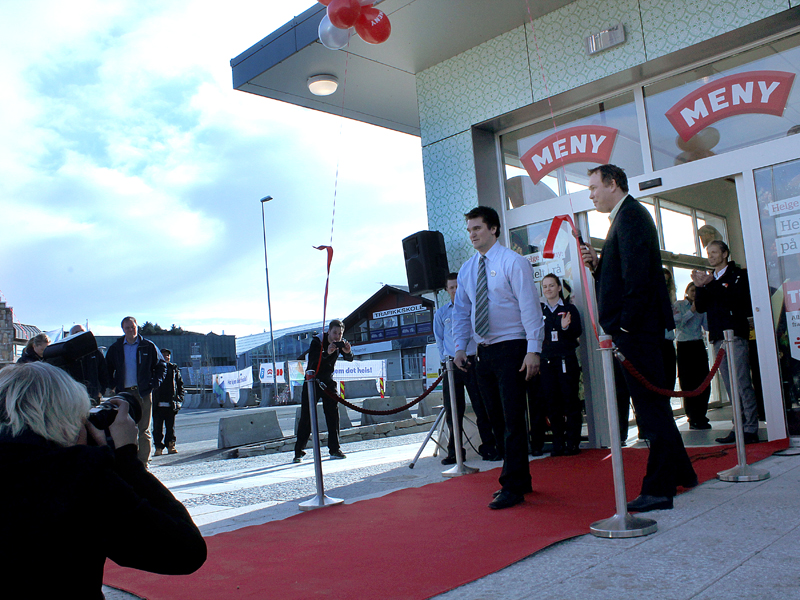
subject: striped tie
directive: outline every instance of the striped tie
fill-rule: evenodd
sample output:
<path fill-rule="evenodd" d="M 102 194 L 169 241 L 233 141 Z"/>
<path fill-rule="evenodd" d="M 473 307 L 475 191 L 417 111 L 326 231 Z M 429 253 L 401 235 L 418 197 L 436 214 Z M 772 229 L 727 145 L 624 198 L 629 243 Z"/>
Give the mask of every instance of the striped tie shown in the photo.
<path fill-rule="evenodd" d="M 481 256 L 479 260 L 479 264 L 476 289 L 475 314 L 475 333 L 483 339 L 488 335 L 489 329 L 488 292 L 488 286 L 486 274 L 485 257 Z"/>

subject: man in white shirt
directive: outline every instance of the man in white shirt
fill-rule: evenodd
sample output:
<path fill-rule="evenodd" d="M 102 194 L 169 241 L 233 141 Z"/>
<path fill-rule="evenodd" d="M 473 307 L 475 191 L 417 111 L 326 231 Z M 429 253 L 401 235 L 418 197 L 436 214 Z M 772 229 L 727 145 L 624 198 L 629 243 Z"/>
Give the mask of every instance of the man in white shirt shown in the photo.
<path fill-rule="evenodd" d="M 453 324 L 456 366 L 464 370 L 467 363 L 467 347 L 472 337 L 478 345 L 476 366 L 480 391 L 490 413 L 501 406 L 505 423 L 504 440 L 497 440 L 498 450 L 504 454 L 504 464 L 499 480 L 502 487 L 488 506 L 493 509 L 507 508 L 523 502 L 525 494 L 532 491 L 528 457 L 527 427 L 525 414 L 526 396 L 525 382 L 538 373 L 543 337 L 543 324 L 541 307 L 530 264 L 525 258 L 497 243 L 500 232 L 499 216 L 493 208 L 479 206 L 465 215 L 470 239 L 477 253 L 462 266 L 458 275 L 458 287 L 454 301 Z"/>

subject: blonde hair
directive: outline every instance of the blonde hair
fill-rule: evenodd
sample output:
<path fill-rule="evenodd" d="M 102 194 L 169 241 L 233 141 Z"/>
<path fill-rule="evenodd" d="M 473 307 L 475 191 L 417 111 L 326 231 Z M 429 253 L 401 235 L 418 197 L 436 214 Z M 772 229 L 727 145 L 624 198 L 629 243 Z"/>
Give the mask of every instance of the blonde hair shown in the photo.
<path fill-rule="evenodd" d="M 85 386 L 76 382 L 63 370 L 43 362 L 35 362 L 24 364 L 12 364 L 0 370 L 0 432 L 17 436 L 27 429 L 44 438 L 64 447 L 74 445 L 83 426 L 91 405 Z"/>

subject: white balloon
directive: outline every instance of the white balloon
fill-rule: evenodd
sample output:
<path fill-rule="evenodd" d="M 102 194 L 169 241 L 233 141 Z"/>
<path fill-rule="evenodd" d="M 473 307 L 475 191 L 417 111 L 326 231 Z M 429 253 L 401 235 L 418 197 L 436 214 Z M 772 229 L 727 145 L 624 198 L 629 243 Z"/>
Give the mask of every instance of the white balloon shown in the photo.
<path fill-rule="evenodd" d="M 321 21 L 319 25 L 318 32 L 320 41 L 327 49 L 336 50 L 343 48 L 347 45 L 353 29 L 339 29 L 332 24 L 327 14 L 326 14 Z"/>

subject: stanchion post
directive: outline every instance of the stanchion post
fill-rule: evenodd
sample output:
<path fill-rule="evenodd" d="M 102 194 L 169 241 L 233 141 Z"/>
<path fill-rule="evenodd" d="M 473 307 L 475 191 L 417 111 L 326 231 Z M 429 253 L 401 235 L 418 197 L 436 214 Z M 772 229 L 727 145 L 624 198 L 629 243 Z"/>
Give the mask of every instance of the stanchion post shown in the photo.
<path fill-rule="evenodd" d="M 613 348 L 611 336 L 604 335 L 600 338 L 600 349 L 602 353 L 602 359 L 610 436 L 613 478 L 616 503 L 616 514 L 609 518 L 593 523 L 590 528 L 591 533 L 597 537 L 614 538 L 628 538 L 644 536 L 657 531 L 657 523 L 654 519 L 632 516 L 627 511 L 627 505 L 616 395 L 614 382 L 613 355 Z"/>
<path fill-rule="evenodd" d="M 757 469 L 747 465 L 741 407 L 741 402 L 736 374 L 736 364 L 733 350 L 734 338 L 734 331 L 729 329 L 723 331 L 724 339 L 723 343 L 727 356 L 730 386 L 734 428 L 738 462 L 737 466 L 727 470 L 719 472 L 717 476 L 721 481 L 732 482 L 748 482 L 765 480 L 770 477 L 770 472 L 761 469 Z"/>
<path fill-rule="evenodd" d="M 308 392 L 310 416 L 314 449 L 314 458 L 316 489 L 316 494 L 312 499 L 303 502 L 299 504 L 299 508 L 302 512 L 333 505 L 342 504 L 345 500 L 336 498 L 332 498 L 325 495 L 321 458 L 319 434 L 319 429 L 317 419 L 317 401 L 315 393 L 315 371 L 307 371 L 305 384 Z"/>
<path fill-rule="evenodd" d="M 475 467 L 467 466 L 463 460 L 461 433 L 461 429 L 458 417 L 453 369 L 454 365 L 452 358 L 448 358 L 446 365 L 449 388 L 449 400 L 451 409 L 452 423 L 453 425 L 450 432 L 454 439 L 454 444 L 456 455 L 456 464 L 451 468 L 443 472 L 442 475 L 448 478 L 475 473 L 480 470 Z"/>

